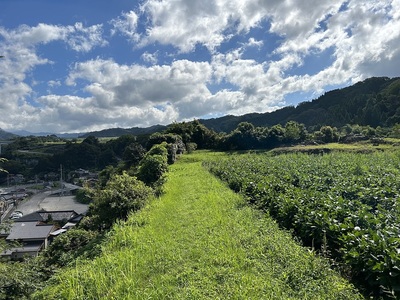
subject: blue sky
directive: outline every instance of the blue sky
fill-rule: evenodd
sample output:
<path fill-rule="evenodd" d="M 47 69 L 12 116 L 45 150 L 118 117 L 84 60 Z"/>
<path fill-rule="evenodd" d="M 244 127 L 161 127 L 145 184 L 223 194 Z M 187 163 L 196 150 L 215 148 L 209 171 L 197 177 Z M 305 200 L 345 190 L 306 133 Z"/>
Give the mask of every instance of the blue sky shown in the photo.
<path fill-rule="evenodd" d="M 138 1 L 118 0 L 0 0 L 0 55 L 5 55 L 0 60 L 0 128 L 8 131 L 25 130 L 32 132 L 73 133 L 116 127 L 147 127 L 152 125 L 227 115 L 240 115 L 252 112 L 269 112 L 285 106 L 311 100 L 329 90 L 346 86 L 372 76 L 400 77 L 400 0 L 299 1 L 287 0 L 149 0 Z"/>

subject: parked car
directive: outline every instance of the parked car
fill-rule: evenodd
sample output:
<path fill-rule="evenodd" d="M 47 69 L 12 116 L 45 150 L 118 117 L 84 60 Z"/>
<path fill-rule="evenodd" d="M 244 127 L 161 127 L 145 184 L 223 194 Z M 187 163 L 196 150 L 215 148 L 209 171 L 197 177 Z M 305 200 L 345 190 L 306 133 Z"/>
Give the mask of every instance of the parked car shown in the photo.
<path fill-rule="evenodd" d="M 10 215 L 10 219 L 13 220 L 20 218 L 24 215 L 23 214 L 21 211 L 15 211 Z"/>

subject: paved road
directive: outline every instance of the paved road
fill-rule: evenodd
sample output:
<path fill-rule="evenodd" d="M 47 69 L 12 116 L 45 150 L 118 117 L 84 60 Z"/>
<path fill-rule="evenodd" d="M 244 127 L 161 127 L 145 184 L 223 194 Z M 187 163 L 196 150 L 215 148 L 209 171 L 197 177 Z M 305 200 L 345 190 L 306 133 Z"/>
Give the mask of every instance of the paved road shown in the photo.
<path fill-rule="evenodd" d="M 50 191 L 46 191 L 44 192 L 39 192 L 34 194 L 30 197 L 18 204 L 17 208 L 15 209 L 21 211 L 24 215 L 37 211 L 41 209 L 40 205 L 43 200 L 50 195 Z"/>
<path fill-rule="evenodd" d="M 75 196 L 57 196 L 51 195 L 56 191 L 44 191 L 36 192 L 30 197 L 20 203 L 15 209 L 21 211 L 24 215 L 43 209 L 48 211 L 61 210 L 74 210 L 78 213 L 84 213 L 88 210 L 88 205 L 79 203 L 75 201 Z M 66 184 L 66 188 L 70 188 L 71 186 Z"/>
<path fill-rule="evenodd" d="M 29 189 L 29 186 L 18 186 L 18 188 L 25 188 L 27 192 L 33 192 L 32 196 L 29 197 L 18 204 L 16 208 L 11 208 L 4 217 L 6 220 L 14 210 L 19 210 L 25 215 L 41 210 L 51 211 L 72 210 L 76 211 L 77 213 L 84 214 L 88 211 L 88 205 L 79 203 L 75 200 L 75 196 L 60 196 L 62 190 L 44 190 L 40 191 L 31 189 Z M 72 190 L 76 188 L 74 185 L 65 183 L 65 190 Z M 58 195 L 53 195 L 56 193 Z"/>

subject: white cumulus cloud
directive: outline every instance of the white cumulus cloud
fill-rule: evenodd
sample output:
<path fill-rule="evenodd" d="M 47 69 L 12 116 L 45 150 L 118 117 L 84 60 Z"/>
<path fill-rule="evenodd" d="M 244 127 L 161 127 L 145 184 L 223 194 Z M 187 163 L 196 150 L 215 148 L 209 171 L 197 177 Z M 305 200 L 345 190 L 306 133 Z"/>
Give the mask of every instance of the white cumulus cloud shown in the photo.
<path fill-rule="evenodd" d="M 0 122 L 2 128 L 16 127 L 60 131 L 92 130 L 113 127 L 147 126 L 208 116 L 270 111 L 286 104 L 287 95 L 305 93 L 317 96 L 329 87 L 349 84 L 371 76 L 399 76 L 400 50 L 400 0 L 371 1 L 367 0 L 300 1 L 286 0 L 143 0 L 137 7 L 110 18 L 109 22 L 88 26 L 82 21 L 65 26 L 40 23 L 34 26 L 22 25 L 13 29 L 0 27 L 0 54 L 5 56 L 0 63 L 0 106 L 5 115 Z M 44 79 L 36 78 L 36 71 L 46 67 L 56 69 L 59 63 L 57 55 L 43 51 L 51 44 L 62 44 L 64 53 L 73 53 L 62 75 Z M 116 40 L 123 40 L 126 48 L 114 55 L 112 51 Z"/>

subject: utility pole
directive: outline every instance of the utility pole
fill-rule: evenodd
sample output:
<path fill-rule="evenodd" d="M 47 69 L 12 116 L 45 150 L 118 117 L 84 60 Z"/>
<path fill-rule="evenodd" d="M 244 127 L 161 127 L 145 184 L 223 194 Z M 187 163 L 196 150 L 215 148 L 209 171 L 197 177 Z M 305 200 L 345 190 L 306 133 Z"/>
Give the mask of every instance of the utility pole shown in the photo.
<path fill-rule="evenodd" d="M 60 187 L 61 189 L 60 196 L 64 195 L 63 194 L 63 179 L 62 179 L 63 177 L 62 164 L 60 164 Z"/>

